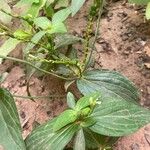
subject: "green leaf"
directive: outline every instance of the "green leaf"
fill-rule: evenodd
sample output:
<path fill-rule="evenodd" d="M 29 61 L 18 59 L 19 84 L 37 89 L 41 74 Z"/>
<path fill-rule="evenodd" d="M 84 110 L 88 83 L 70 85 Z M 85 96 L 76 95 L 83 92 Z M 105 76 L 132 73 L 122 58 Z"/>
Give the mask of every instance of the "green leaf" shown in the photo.
<path fill-rule="evenodd" d="M 66 25 L 65 27 L 64 23 L 59 23 L 57 24 L 52 24 L 52 26 L 50 30 L 48 30 L 49 35 L 50 34 L 59 33 L 66 33 L 67 32 Z"/>
<path fill-rule="evenodd" d="M 21 11 L 21 15 L 28 18 L 28 17 L 33 18 L 37 17 L 39 13 L 39 12 L 45 4 L 46 2 L 46 0 L 22 0 L 18 2 L 15 6 L 16 7 L 19 9 L 23 10 Z"/>
<path fill-rule="evenodd" d="M 103 141 L 102 137 L 101 139 L 101 135 L 91 131 L 90 129 L 86 128 L 84 128 L 84 132 L 85 138 L 86 147 L 89 149 L 99 149 L 100 147 L 101 144 L 102 146 L 101 141 Z"/>
<path fill-rule="evenodd" d="M 150 17 L 150 2 L 149 2 L 146 8 L 146 19 L 148 19 L 149 21 Z"/>
<path fill-rule="evenodd" d="M 68 92 L 67 95 L 67 103 L 69 107 L 70 108 L 74 109 L 75 108 L 75 104 L 76 104 L 74 95 L 70 92 Z"/>
<path fill-rule="evenodd" d="M 33 3 L 27 13 L 27 17 L 29 15 L 33 16 L 31 17 L 34 18 L 38 16 L 39 12 L 45 4 L 47 0 L 39 0 L 39 2 L 37 3 Z"/>
<path fill-rule="evenodd" d="M 100 70 L 94 70 L 90 71 L 86 71 L 83 76 L 82 78 L 77 80 L 77 86 L 81 93 L 85 95 L 96 91 L 100 92 L 100 93 L 103 98 L 112 97 L 116 97 L 122 98 L 126 100 L 134 102 L 138 100 L 139 99 L 139 95 L 137 90 L 133 84 L 125 77 L 118 73 L 114 71 Z"/>
<path fill-rule="evenodd" d="M 69 34 L 60 34 L 56 36 L 55 41 L 55 49 L 56 49 L 66 46 L 77 43 L 77 42 L 82 41 L 82 38 L 77 37 Z"/>
<path fill-rule="evenodd" d="M 25 141 L 26 143 L 27 150 L 47 150 L 45 149 L 52 150 L 63 150 L 63 149 L 68 143 L 72 138 L 75 132 L 78 131 L 78 126 L 76 125 L 72 125 L 66 126 L 66 127 L 62 129 L 57 132 L 53 132 L 53 127 L 55 123 L 56 119 L 54 119 L 40 126 L 34 130 L 33 131 L 27 138 Z"/>
<path fill-rule="evenodd" d="M 20 9 L 23 9 L 21 14 L 26 17 L 35 18 L 38 16 L 39 12 L 44 6 L 47 0 L 22 0 L 20 1 L 14 6 Z"/>
<path fill-rule="evenodd" d="M 82 127 L 77 133 L 77 134 L 75 138 L 74 150 L 85 150 L 85 140 L 84 135 Z"/>
<path fill-rule="evenodd" d="M 31 37 L 31 34 L 27 32 L 23 31 L 25 30 L 18 29 L 20 30 L 16 30 L 13 35 L 14 35 L 14 36 L 16 39 L 23 40 L 27 39 Z"/>
<path fill-rule="evenodd" d="M 7 150 L 24 150 L 26 149 L 25 146 L 21 133 L 21 127 L 19 119 L 19 115 L 18 115 L 16 106 L 12 96 L 11 95 L 7 90 L 0 88 L 0 146 L 1 144 L 3 148 Z"/>
<path fill-rule="evenodd" d="M 95 124 L 96 122 L 93 118 L 89 117 L 85 118 L 87 119 L 83 119 L 85 120 L 81 122 L 80 127 L 81 125 L 84 129 L 85 128 L 89 127 Z"/>
<path fill-rule="evenodd" d="M 78 117 L 79 119 L 81 115 L 81 118 L 84 118 L 90 115 L 91 111 L 91 108 L 89 107 L 85 107 L 87 108 L 84 108 L 80 111 L 79 109 L 78 113 L 79 117 Z"/>
<path fill-rule="evenodd" d="M 38 3 L 41 1 L 39 0 L 21 0 L 15 5 L 17 6 L 21 6 L 25 4 L 29 4 Z"/>
<path fill-rule="evenodd" d="M 45 35 L 46 31 L 40 31 L 34 35 L 31 40 L 31 41 L 35 43 L 36 44 L 30 43 L 29 42 L 24 50 L 23 49 L 24 54 L 27 54 L 32 48 L 33 50 L 33 48 L 41 39 L 44 35 Z"/>
<path fill-rule="evenodd" d="M 58 0 L 56 5 L 55 8 L 56 9 L 58 9 L 62 7 L 67 7 L 69 4 L 69 0 Z"/>
<path fill-rule="evenodd" d="M 9 24 L 11 21 L 12 17 L 1 11 L 0 12 L 0 21 L 5 24 Z M 11 9 L 6 0 L 0 0 L 0 5 L 1 3 L 0 7 L 0 11 L 1 9 L 9 13 L 11 13 Z"/>
<path fill-rule="evenodd" d="M 150 3 L 150 0 L 129 0 L 130 3 L 134 3 L 140 5 L 146 5 L 149 1 Z"/>
<path fill-rule="evenodd" d="M 70 69 L 65 65 L 60 64 L 60 66 L 59 64 L 56 70 L 56 73 L 60 75 L 67 76 L 71 75 L 72 73 L 73 75 L 73 71 Z"/>
<path fill-rule="evenodd" d="M 72 16 L 73 16 L 78 12 L 85 2 L 85 0 L 72 0 L 71 5 Z"/>
<path fill-rule="evenodd" d="M 97 104 L 91 116 L 96 122 L 93 126 L 90 127 L 91 130 L 97 133 L 108 136 L 115 136 L 117 137 L 127 135 L 132 133 L 136 131 L 143 126 L 149 123 L 150 123 L 150 111 L 139 106 L 138 105 L 128 101 L 116 97 L 116 98 L 101 99 L 100 102 L 102 103 Z"/>
<path fill-rule="evenodd" d="M 51 29 L 51 25 L 52 27 L 50 20 L 46 17 L 39 17 L 34 19 L 34 24 L 38 27 L 42 28 L 44 30 Z"/>
<path fill-rule="evenodd" d="M 46 8 L 47 7 L 52 4 L 55 0 L 47 0 L 46 4 Z"/>
<path fill-rule="evenodd" d="M 53 9 L 52 5 L 48 5 L 50 6 L 46 6 L 45 9 L 45 13 L 48 18 L 52 18 L 52 16 L 53 16 L 55 12 L 54 11 L 54 7 Z"/>
<path fill-rule="evenodd" d="M 66 110 L 63 112 L 58 116 L 53 128 L 54 131 L 57 131 L 69 124 L 74 122 L 75 120 L 76 122 L 77 116 L 77 112 L 73 110 L 69 109 L 70 110 Z"/>
<path fill-rule="evenodd" d="M 15 47 L 21 42 L 18 40 L 13 38 L 9 38 L 9 39 L 5 41 L 5 42 L 0 48 L 0 55 L 5 56 L 7 56 L 14 48 L 15 50 Z M 1 57 L 0 60 L 0 64 L 1 64 L 3 59 Z"/>
<path fill-rule="evenodd" d="M 91 131 L 92 130 L 90 130 L 86 128 L 84 128 L 84 132 L 86 144 L 86 147 L 89 149 L 100 149 L 100 147 L 106 148 L 107 147 L 112 147 L 114 145 L 118 138 L 114 137 L 110 137 L 101 135 Z"/>
<path fill-rule="evenodd" d="M 67 8 L 63 9 L 54 14 L 53 18 L 52 19 L 52 23 L 55 24 L 62 23 L 63 22 L 67 19 L 71 12 L 70 8 Z"/>
<path fill-rule="evenodd" d="M 78 100 L 75 108 L 76 110 L 80 110 L 89 106 L 95 105 L 97 100 L 101 97 L 100 96 L 99 92 L 95 92 L 91 94 L 89 94 L 83 97 Z"/>

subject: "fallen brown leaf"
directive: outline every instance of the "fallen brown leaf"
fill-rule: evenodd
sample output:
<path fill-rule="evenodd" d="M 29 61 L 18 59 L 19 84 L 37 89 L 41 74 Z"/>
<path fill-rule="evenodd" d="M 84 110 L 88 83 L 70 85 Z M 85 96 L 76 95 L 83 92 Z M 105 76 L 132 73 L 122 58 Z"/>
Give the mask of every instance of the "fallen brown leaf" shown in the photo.
<path fill-rule="evenodd" d="M 144 48 L 144 51 L 149 58 L 150 56 L 150 45 L 146 45 Z"/>
<path fill-rule="evenodd" d="M 146 68 L 150 69 L 150 63 L 145 63 L 143 64 L 147 67 Z"/>

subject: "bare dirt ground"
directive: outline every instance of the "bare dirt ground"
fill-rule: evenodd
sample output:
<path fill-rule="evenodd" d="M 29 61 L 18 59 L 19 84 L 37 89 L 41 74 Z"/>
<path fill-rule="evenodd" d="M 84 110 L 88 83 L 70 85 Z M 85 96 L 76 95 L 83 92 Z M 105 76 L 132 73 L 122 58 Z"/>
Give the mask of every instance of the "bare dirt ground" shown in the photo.
<path fill-rule="evenodd" d="M 145 107 L 150 108 L 150 23 L 144 20 L 144 16 L 143 9 L 139 7 L 134 7 L 128 4 L 123 4 L 123 1 L 119 1 L 110 4 L 106 6 L 106 10 L 102 17 L 100 29 L 100 34 L 96 43 L 96 49 L 97 49 L 94 53 L 94 58 L 96 58 L 94 68 L 103 68 L 107 69 L 116 70 L 120 72 L 126 76 L 135 83 L 141 93 L 141 104 Z M 42 123 L 52 118 L 57 115 L 61 112 L 66 108 L 66 103 L 65 99 L 66 93 L 63 86 L 63 81 L 54 78 L 49 76 L 45 76 L 41 79 L 34 76 L 31 80 L 30 84 L 30 88 L 32 95 L 41 96 L 49 95 L 53 97 L 47 99 L 43 98 L 34 102 L 28 99 L 19 98 L 15 98 L 16 102 L 18 108 L 23 129 L 23 134 L 24 138 L 28 135 L 37 123 Z M 25 71 L 25 67 L 19 64 L 8 61 L 5 61 L 0 67 L 0 73 L 7 72 L 9 73 L 5 81 L 2 86 L 8 89 L 15 95 L 19 95 L 26 96 Z M 114 150 L 150 150 L 150 125 L 148 125 L 136 133 L 125 137 L 120 138 L 118 142 L 114 145 Z M 86 16 L 87 6 L 85 6 L 78 15 L 74 18 L 68 21 L 68 25 L 71 32 L 80 36 L 81 36 L 85 29 L 86 20 Z M 21 57 L 20 47 L 18 48 L 10 55 L 17 57 Z"/>

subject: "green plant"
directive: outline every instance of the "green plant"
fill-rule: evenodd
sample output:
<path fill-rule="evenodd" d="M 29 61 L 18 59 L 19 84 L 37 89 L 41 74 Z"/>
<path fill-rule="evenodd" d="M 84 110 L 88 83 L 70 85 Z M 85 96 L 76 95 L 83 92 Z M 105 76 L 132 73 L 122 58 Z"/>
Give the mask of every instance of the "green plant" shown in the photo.
<path fill-rule="evenodd" d="M 63 149 L 71 140 L 72 138 L 74 147 L 75 150 L 96 149 L 111 149 L 112 144 L 116 141 L 117 137 L 129 134 L 136 131 L 137 129 L 150 121 L 150 111 L 140 107 L 139 105 L 133 103 L 119 98 L 115 98 L 111 97 L 106 99 L 98 92 L 90 94 L 81 98 L 76 102 L 76 101 L 72 93 L 68 93 L 67 97 L 68 107 L 70 107 L 66 110 L 59 116 L 36 128 L 24 141 L 21 135 L 21 126 L 19 120 L 19 118 L 13 97 L 11 95 L 8 91 L 4 89 L 0 89 L 0 119 L 1 125 L 0 129 L 1 133 L 0 138 L 0 145 L 5 149 L 10 150 L 14 150 L 18 149 L 23 150 L 25 149 L 30 150 L 43 150 L 47 149 L 56 150 Z"/>
<path fill-rule="evenodd" d="M 0 24 L 1 31 L 1 35 L 5 37 L 9 37 L 1 47 L 0 50 L 0 64 L 4 58 L 25 63 L 27 67 L 27 91 L 29 96 L 31 96 L 29 89 L 29 82 L 32 75 L 38 70 L 44 73 L 50 74 L 63 79 L 70 80 L 76 79 L 81 77 L 84 71 L 90 64 L 91 57 L 92 51 L 90 53 L 90 46 L 93 50 L 97 35 L 96 33 L 95 38 L 93 43 L 91 46 L 90 41 L 93 24 L 97 14 L 99 12 L 99 21 L 103 5 L 103 1 L 95 0 L 94 1 L 90 9 L 88 17 L 88 21 L 85 35 L 84 39 L 66 33 L 67 31 L 66 26 L 64 22 L 70 14 L 75 15 L 81 7 L 84 4 L 85 0 L 71 1 L 71 6 L 69 3 L 65 3 L 66 5 L 62 7 L 60 4 L 62 4 L 62 1 L 48 1 L 44 0 L 38 1 L 31 1 L 21 0 L 14 6 L 18 8 L 22 8 L 25 4 L 26 11 L 22 11 L 21 15 L 15 15 L 9 11 L 4 10 L 7 8 L 0 9 L 4 15 L 7 20 L 7 16 L 11 21 L 11 18 L 19 19 L 21 23 L 19 29 L 14 31 L 10 29 L 4 24 Z M 6 56 L 20 43 L 25 43 L 25 47 L 23 51 L 24 60 L 8 57 Z M 73 44 L 79 42 L 79 41 L 83 43 L 83 58 L 81 59 L 77 57 L 77 49 L 73 48 Z M 63 5 L 67 0 L 63 0 Z M 56 5 L 59 9 L 54 9 Z M 40 16 L 43 11 L 44 16 Z M 7 7 L 10 6 L 5 2 Z M 96 32 L 98 34 L 98 27 Z M 31 69 L 32 66 L 35 69 Z M 51 10 L 50 12 L 47 10 Z"/>
<path fill-rule="evenodd" d="M 1 8 L 0 7 L 0 11 L 4 17 L 0 19 L 4 22 L 0 24 L 1 36 L 8 37 L 4 44 L 0 48 L 0 63 L 2 63 L 3 58 L 11 59 L 17 61 L 27 64 L 27 91 L 29 96 L 31 96 L 29 89 L 29 82 L 32 75 L 38 70 L 42 72 L 50 74 L 63 79 L 69 79 L 70 75 L 72 79 L 81 75 L 82 65 L 79 60 L 76 56 L 76 50 L 72 48 L 72 45 L 80 41 L 82 42 L 85 40 L 78 37 L 72 36 L 74 35 L 67 34 L 67 28 L 65 24 L 65 21 L 68 17 L 70 15 L 74 16 L 82 6 L 86 0 L 78 1 L 72 0 L 70 6 L 68 0 L 59 0 L 61 1 L 56 0 L 52 1 L 46 0 L 40 0 L 36 1 L 34 0 L 28 1 L 24 0 L 20 0 L 14 7 L 23 9 L 19 15 L 11 12 L 12 11 L 7 3 L 2 0 L 5 7 Z M 24 60 L 6 57 L 19 43 L 24 43 L 25 47 L 23 48 L 23 52 Z M 11 21 L 14 17 L 14 19 L 19 19 L 20 23 L 19 29 L 15 29 L 13 30 L 8 28 L 5 24 L 7 19 L 7 23 Z M 30 66 L 33 66 L 32 70 Z"/>
<path fill-rule="evenodd" d="M 72 83 L 76 83 L 77 87 L 83 96 L 77 101 L 73 94 L 69 92 L 67 95 L 67 99 L 68 109 L 63 112 L 57 117 L 34 129 L 30 135 L 23 141 L 21 134 L 21 127 L 15 103 L 10 93 L 4 89 L 0 89 L 0 134 L 0 143 L 6 150 L 25 150 L 44 150 L 48 149 L 55 150 L 60 150 L 65 149 L 67 144 L 71 141 L 74 141 L 70 145 L 76 150 L 102 149 L 101 150 L 111 149 L 113 144 L 118 137 L 130 134 L 136 131 L 141 127 L 150 122 L 150 111 L 138 105 L 139 94 L 138 91 L 132 83 L 127 78 L 116 72 L 102 69 L 98 70 L 92 69 L 90 68 L 91 58 L 98 32 L 99 23 L 103 6 L 103 0 L 95 0 L 90 8 L 86 30 L 85 34 L 83 39 L 71 35 L 63 34 L 67 31 L 64 22 L 70 14 L 74 15 L 84 3 L 86 0 L 72 0 L 71 8 L 67 0 L 53 0 L 55 1 L 34 0 L 30 1 L 22 0 L 15 6 L 22 8 L 23 5 L 28 8 L 23 14 L 15 15 L 3 9 L 1 12 L 8 17 L 12 17 L 21 20 L 21 27 L 14 31 L 10 30 L 5 24 L 1 24 L 1 35 L 9 36 L 9 38 L 0 49 L 0 57 L 24 63 L 29 66 L 34 68 L 29 73 L 28 80 L 36 70 L 56 76 L 66 81 L 65 88 L 67 89 Z M 7 56 L 10 51 L 20 42 L 28 43 L 24 50 L 24 60 L 19 59 Z M 77 58 L 77 51 L 73 48 L 73 44 L 79 41 L 83 42 L 83 58 Z M 91 35 L 94 22 L 98 15 L 98 20 L 94 41 L 91 45 Z M 2 75 L 1 81 L 2 83 L 4 77 Z"/>
<path fill-rule="evenodd" d="M 146 14 L 145 12 L 146 19 L 148 19 L 149 21 L 150 17 L 150 0 L 129 0 L 130 3 L 134 3 L 140 5 L 147 5 L 146 10 Z"/>

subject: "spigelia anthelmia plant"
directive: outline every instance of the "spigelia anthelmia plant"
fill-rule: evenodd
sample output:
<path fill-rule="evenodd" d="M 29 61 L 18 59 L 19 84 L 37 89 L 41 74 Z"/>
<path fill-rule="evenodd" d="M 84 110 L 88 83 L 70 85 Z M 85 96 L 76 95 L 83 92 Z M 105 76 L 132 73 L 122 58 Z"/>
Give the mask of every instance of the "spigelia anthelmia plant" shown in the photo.
<path fill-rule="evenodd" d="M 48 121 L 34 129 L 25 139 L 22 138 L 21 127 L 17 110 L 13 97 L 7 89 L 0 88 L 0 145 L 3 149 L 10 150 L 61 150 L 65 149 L 84 150 L 101 150 L 112 149 L 112 146 L 119 137 L 127 135 L 137 131 L 140 128 L 150 122 L 150 111 L 142 107 L 138 104 L 139 98 L 139 93 L 134 84 L 118 72 L 102 69 L 96 70 L 90 68 L 91 63 L 92 53 L 95 48 L 95 43 L 98 33 L 99 24 L 104 3 L 104 0 L 94 0 L 89 11 L 85 35 L 81 38 L 68 34 L 65 21 L 70 15 L 74 16 L 85 3 L 85 0 L 32 0 L 31 1 L 23 0 L 16 3 L 14 0 L 14 7 L 22 9 L 25 7 L 26 9 L 18 15 L 12 12 L 11 8 L 4 0 L 5 8 L 0 8 L 4 18 L 1 18 L 1 36 L 9 37 L 0 49 L 1 63 L 4 59 L 8 59 L 20 62 L 26 64 L 27 70 L 31 70 L 28 73 L 28 80 L 37 70 L 43 73 L 53 75 L 66 81 L 65 87 L 67 91 L 69 85 L 75 83 L 82 96 L 78 99 L 69 91 L 66 96 L 68 108 L 58 116 Z M 23 60 L 16 58 L 7 56 L 15 47 L 19 42 L 24 43 L 25 47 L 23 49 Z M 20 20 L 20 28 L 14 31 L 7 26 L 6 19 L 8 22 L 13 18 Z M 73 44 L 77 42 L 83 43 L 83 54 L 82 58 L 78 58 L 76 54 L 77 52 Z M 91 42 L 92 31 L 95 20 L 97 22 L 94 40 Z M 0 82 L 3 82 L 3 76 L 0 77 Z M 66 48 L 65 52 L 60 51 Z M 28 69 L 29 66 L 35 69 Z"/>

